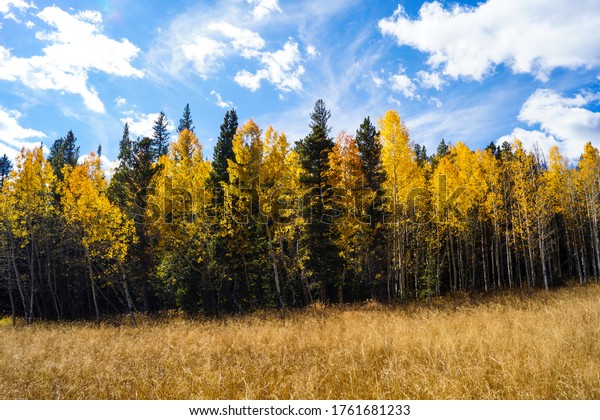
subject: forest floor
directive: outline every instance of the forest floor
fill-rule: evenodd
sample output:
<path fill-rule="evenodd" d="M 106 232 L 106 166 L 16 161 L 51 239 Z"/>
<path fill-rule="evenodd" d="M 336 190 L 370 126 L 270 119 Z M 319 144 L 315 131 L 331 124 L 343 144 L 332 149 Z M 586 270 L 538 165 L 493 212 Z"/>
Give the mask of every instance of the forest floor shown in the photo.
<path fill-rule="evenodd" d="M 177 318 L 159 321 L 140 317 L 138 327 L 76 323 L 41 323 L 13 328 L 7 319 L 0 321 L 0 398 L 15 399 L 600 399 L 600 285 L 576 286 L 548 292 L 539 291 L 526 297 L 518 294 L 490 297 L 479 303 L 467 296 L 435 299 L 425 303 L 390 307 L 374 303 L 352 306 L 316 306 L 285 314 L 263 312 L 220 320 L 193 321 Z"/>

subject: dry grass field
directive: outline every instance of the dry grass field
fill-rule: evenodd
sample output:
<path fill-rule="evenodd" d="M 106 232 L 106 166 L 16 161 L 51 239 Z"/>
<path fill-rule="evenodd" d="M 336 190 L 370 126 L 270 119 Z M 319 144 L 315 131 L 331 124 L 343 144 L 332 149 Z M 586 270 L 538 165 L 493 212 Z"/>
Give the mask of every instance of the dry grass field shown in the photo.
<path fill-rule="evenodd" d="M 447 299 L 422 304 L 391 308 L 375 304 L 352 307 L 315 307 L 289 314 L 283 319 L 277 314 L 262 313 L 219 321 L 193 321 L 178 319 L 155 321 L 142 319 L 138 328 L 104 325 L 99 328 L 86 324 L 43 324 L 13 328 L 6 319 L 0 325 L 0 397 L 7 399 L 456 399 L 600 399 L 600 286 L 588 286 L 536 293 L 531 297 L 509 296 L 490 298 L 484 303 L 473 304 L 468 297 Z"/>

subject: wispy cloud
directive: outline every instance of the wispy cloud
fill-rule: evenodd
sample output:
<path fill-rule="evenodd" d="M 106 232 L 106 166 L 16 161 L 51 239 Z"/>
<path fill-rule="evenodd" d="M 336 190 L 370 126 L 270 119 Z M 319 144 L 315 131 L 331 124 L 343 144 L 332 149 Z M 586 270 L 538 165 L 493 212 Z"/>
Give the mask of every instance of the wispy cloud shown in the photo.
<path fill-rule="evenodd" d="M 147 57 L 148 63 L 170 76 L 189 83 L 195 76 L 203 80 L 222 78 L 228 68 L 238 68 L 230 76 L 237 84 L 252 91 L 260 89 L 265 81 L 282 92 L 299 91 L 303 88 L 301 78 L 305 70 L 302 64 L 303 59 L 298 42 L 290 38 L 278 49 L 267 48 L 274 42 L 268 43 L 259 31 L 263 24 L 252 19 L 244 18 L 244 3 L 236 2 L 232 3 L 219 2 L 212 8 L 204 8 L 201 13 L 190 11 L 175 17 L 169 24 L 168 29 L 157 38 Z M 263 1 L 246 2 L 263 18 L 266 12 L 281 11 L 277 1 Z M 317 55 L 317 49 L 309 45 L 306 49 L 306 55 Z M 198 25 L 198 19 L 204 21 L 203 25 Z M 153 73 L 160 78 L 161 74 Z"/>
<path fill-rule="evenodd" d="M 219 93 L 214 90 L 213 90 L 209 93 L 214 96 L 215 96 L 216 100 L 217 100 L 215 104 L 221 108 L 232 108 L 233 106 L 233 102 L 228 101 L 224 101 Z"/>

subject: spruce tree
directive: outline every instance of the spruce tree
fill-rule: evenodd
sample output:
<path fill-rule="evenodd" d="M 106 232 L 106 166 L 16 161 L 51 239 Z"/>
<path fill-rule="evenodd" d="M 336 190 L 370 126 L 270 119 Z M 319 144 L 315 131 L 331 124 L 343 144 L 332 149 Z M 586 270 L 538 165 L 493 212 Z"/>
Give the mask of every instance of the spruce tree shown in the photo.
<path fill-rule="evenodd" d="M 130 276 L 140 286 L 144 312 L 151 311 L 150 280 L 150 274 L 153 263 L 153 259 L 151 251 L 151 240 L 148 230 L 149 225 L 148 216 L 148 197 L 153 177 L 160 168 L 156 163 L 156 152 L 153 139 L 145 137 L 134 142 L 130 140 L 128 127 L 126 123 L 121 141 L 120 140 L 119 164 L 111 180 L 109 188 L 109 196 L 111 200 L 119 205 L 125 214 L 134 220 L 137 239 L 137 243 L 130 248 L 128 265 Z"/>
<path fill-rule="evenodd" d="M 362 166 L 362 170 L 365 176 L 367 187 L 373 191 L 380 191 L 385 178 L 385 174 L 383 168 L 381 160 L 381 145 L 378 132 L 371 122 L 369 117 L 366 117 L 356 133 L 356 141 L 359 149 Z"/>
<path fill-rule="evenodd" d="M 304 255 L 303 277 L 308 285 L 307 293 L 310 300 L 312 289 L 316 289 L 322 301 L 326 302 L 337 292 L 335 287 L 339 274 L 340 263 L 338 250 L 333 241 L 331 225 L 336 222 L 331 209 L 332 191 L 327 178 L 327 174 L 330 168 L 329 161 L 329 156 L 334 146 L 334 142 L 330 135 L 331 129 L 328 125 L 330 114 L 322 100 L 318 100 L 311 115 L 311 131 L 309 135 L 297 143 L 296 147 L 304 173 L 299 180 L 307 192 L 303 201 L 303 211 L 307 221 L 301 239 Z"/>
<path fill-rule="evenodd" d="M 438 145 L 436 153 L 431 158 L 432 165 L 434 169 L 435 169 L 442 158 L 446 156 L 449 152 L 449 147 L 446 143 L 444 139 L 442 139 Z"/>
<path fill-rule="evenodd" d="M 164 155 L 168 153 L 168 147 L 170 135 L 168 129 L 168 121 L 163 111 L 161 111 L 158 116 L 154 123 L 153 130 L 153 137 L 154 147 L 156 151 L 157 158 Z M 189 105 L 187 108 L 189 114 Z M 190 123 L 191 125 L 191 118 Z"/>
<path fill-rule="evenodd" d="M 356 133 L 356 137 L 362 169 L 365 179 L 365 187 L 375 193 L 366 213 L 370 229 L 370 233 L 367 246 L 366 271 L 367 282 L 371 291 L 377 284 L 377 278 L 381 284 L 384 278 L 385 262 L 385 252 L 388 232 L 384 223 L 384 214 L 383 207 L 384 193 L 383 184 L 386 178 L 381 158 L 382 145 L 379 138 L 379 133 L 367 116 Z"/>
<path fill-rule="evenodd" d="M 179 125 L 177 130 L 178 132 L 179 133 L 186 129 L 192 132 L 194 132 L 193 120 L 192 120 L 189 103 L 185 105 L 184 111 L 182 117 L 179 121 Z"/>
<path fill-rule="evenodd" d="M 233 142 L 238 126 L 237 112 L 233 109 L 226 112 L 223 123 L 220 127 L 220 133 L 213 154 L 212 169 L 206 186 L 213 192 L 212 206 L 210 208 L 211 215 L 216 222 L 212 225 L 213 233 L 211 237 L 210 248 L 214 250 L 211 266 L 211 276 L 214 284 L 224 284 L 226 288 L 231 288 L 235 281 L 223 281 L 227 279 L 243 278 L 243 271 L 238 269 L 240 262 L 239 258 L 234 258 L 232 251 L 236 246 L 227 239 L 227 216 L 224 205 L 225 198 L 222 184 L 228 184 L 230 180 L 228 169 L 229 161 L 235 161 L 235 155 L 233 149 Z M 227 290 L 228 294 L 234 296 L 233 300 L 237 303 L 237 290 Z M 239 302 L 235 305 L 239 311 Z"/>
<path fill-rule="evenodd" d="M 426 147 L 421 145 L 415 142 L 414 146 L 415 156 L 417 160 L 418 166 L 421 168 L 423 168 L 425 164 L 428 160 Z"/>
<path fill-rule="evenodd" d="M 212 166 L 211 181 L 214 187 L 218 187 L 220 182 L 229 182 L 228 164 L 228 160 L 235 161 L 235 156 L 233 150 L 233 140 L 238 127 L 238 119 L 235 109 L 226 112 L 223 123 L 220 127 L 220 133 L 214 149 Z"/>
<path fill-rule="evenodd" d="M 5 153 L 0 159 L 0 189 L 2 189 L 4 182 L 8 177 L 10 174 L 12 170 L 13 166 L 11 161 Z"/>
<path fill-rule="evenodd" d="M 55 176 L 62 181 L 63 177 L 62 170 L 65 165 L 76 166 L 79 156 L 79 146 L 75 146 L 77 140 L 71 129 L 66 137 L 57 139 L 50 148 L 50 152 L 48 156 L 48 160 L 52 166 Z"/>

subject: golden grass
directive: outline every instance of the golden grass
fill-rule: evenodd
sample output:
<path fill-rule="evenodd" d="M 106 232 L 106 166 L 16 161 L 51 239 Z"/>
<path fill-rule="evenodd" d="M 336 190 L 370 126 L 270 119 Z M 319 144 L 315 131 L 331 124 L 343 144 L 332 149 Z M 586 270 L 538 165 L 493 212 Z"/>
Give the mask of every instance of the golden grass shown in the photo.
<path fill-rule="evenodd" d="M 498 297 L 478 305 L 448 299 L 400 308 L 389 308 L 374 304 L 353 307 L 313 308 L 289 314 L 285 319 L 265 313 L 219 321 L 198 322 L 175 319 L 160 322 L 142 321 L 142 326 L 137 328 L 75 324 L 39 324 L 32 327 L 13 328 L 6 322 L 0 328 L 0 397 L 10 399 L 495 399 L 600 399 L 600 286 L 589 286 L 537 293 L 532 298 Z"/>

